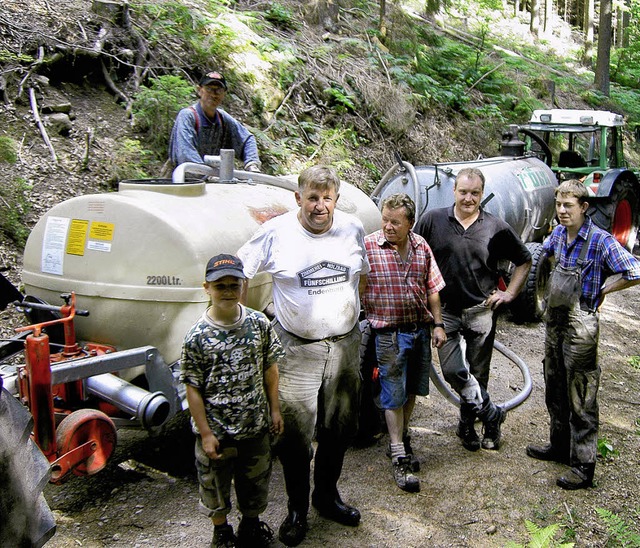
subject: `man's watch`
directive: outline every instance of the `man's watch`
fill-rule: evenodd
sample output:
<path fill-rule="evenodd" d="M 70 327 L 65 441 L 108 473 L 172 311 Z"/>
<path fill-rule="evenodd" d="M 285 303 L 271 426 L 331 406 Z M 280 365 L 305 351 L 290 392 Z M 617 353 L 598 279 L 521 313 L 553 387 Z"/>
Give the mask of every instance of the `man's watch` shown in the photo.
<path fill-rule="evenodd" d="M 445 328 L 445 324 L 443 323 L 434 323 L 434 328 L 443 328 L 443 329 Z"/>

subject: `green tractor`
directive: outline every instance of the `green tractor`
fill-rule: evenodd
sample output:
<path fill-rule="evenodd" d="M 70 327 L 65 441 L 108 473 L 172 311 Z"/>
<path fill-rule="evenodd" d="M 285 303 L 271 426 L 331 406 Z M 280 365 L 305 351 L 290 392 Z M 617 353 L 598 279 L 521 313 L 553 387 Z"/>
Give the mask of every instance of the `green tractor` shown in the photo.
<path fill-rule="evenodd" d="M 590 214 L 597 225 L 609 231 L 624 246 L 632 252 L 640 223 L 640 195 L 639 170 L 628 166 L 624 156 L 623 143 L 623 133 L 624 121 L 622 115 L 606 111 L 560 109 L 534 110 L 529 123 L 518 126 L 518 131 L 526 135 L 527 149 L 535 153 L 551 167 L 559 181 L 570 179 L 579 179 L 587 186 L 590 196 Z"/>

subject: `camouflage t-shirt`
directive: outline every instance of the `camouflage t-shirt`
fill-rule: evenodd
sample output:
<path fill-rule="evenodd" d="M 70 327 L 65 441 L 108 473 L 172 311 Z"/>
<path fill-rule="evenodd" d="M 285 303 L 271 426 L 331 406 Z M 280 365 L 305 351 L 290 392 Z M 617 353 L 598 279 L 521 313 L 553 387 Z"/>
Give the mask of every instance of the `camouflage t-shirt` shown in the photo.
<path fill-rule="evenodd" d="M 209 424 L 215 436 L 219 438 L 230 436 L 236 439 L 253 437 L 265 431 L 269 424 L 268 404 L 263 381 L 263 372 L 284 356 L 281 344 L 268 319 L 263 313 L 242 306 L 241 318 L 234 325 L 221 326 L 213 322 L 205 312 L 198 322 L 188 331 L 183 345 L 181 361 L 181 381 L 199 389 L 202 394 Z M 191 420 L 193 429 L 197 433 L 195 422 Z"/>

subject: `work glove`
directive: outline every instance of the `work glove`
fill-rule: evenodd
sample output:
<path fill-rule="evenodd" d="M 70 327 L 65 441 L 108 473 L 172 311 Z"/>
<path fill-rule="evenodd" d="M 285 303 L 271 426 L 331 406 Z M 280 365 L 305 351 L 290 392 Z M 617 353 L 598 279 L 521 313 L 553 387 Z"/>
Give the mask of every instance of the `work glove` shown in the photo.
<path fill-rule="evenodd" d="M 468 379 L 462 389 L 460 395 L 464 402 L 468 404 L 473 405 L 476 411 L 480 411 L 483 403 L 483 398 L 480 386 L 477 380 L 473 375 L 469 374 Z"/>

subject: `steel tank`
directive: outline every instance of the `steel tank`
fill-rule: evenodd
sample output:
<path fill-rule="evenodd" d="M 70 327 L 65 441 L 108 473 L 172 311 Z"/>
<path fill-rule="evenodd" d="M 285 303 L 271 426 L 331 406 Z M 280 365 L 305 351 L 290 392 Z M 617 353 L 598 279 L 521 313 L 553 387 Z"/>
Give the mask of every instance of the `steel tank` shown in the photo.
<path fill-rule="evenodd" d="M 547 235 L 555 215 L 554 196 L 557 180 L 552 170 L 543 162 L 535 157 L 526 157 L 500 156 L 465 162 L 456 162 L 415 167 L 407 162 L 402 162 L 391 168 L 372 193 L 372 198 L 378 203 L 394 193 L 407 193 L 416 203 L 416 219 L 427 210 L 451 206 L 454 202 L 454 184 L 456 175 L 464 168 L 479 168 L 486 178 L 483 201 L 485 210 L 506 221 L 516 232 L 524 242 L 539 242 Z"/>
<path fill-rule="evenodd" d="M 292 178 L 236 172 L 233 180 L 176 184 L 169 180 L 129 182 L 120 183 L 118 192 L 89 195 L 73 198 L 55 206 L 38 221 L 26 244 L 22 277 L 26 292 L 52 304 L 60 304 L 60 293 L 76 292 L 78 308 L 89 310 L 90 316 L 76 319 L 76 332 L 79 339 L 112 345 L 121 350 L 147 345 L 155 346 L 168 364 L 178 360 L 184 335 L 208 305 L 208 297 L 202 286 L 205 266 L 210 257 L 219 253 L 235 253 L 266 220 L 297 207 L 294 194 L 297 185 Z M 380 214 L 373 201 L 354 186 L 342 182 L 337 208 L 359 217 L 368 233 L 380 226 Z M 261 273 L 249 282 L 248 306 L 261 310 L 271 301 L 271 277 Z"/>

